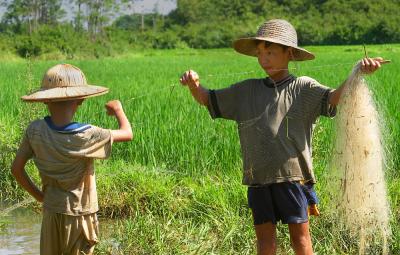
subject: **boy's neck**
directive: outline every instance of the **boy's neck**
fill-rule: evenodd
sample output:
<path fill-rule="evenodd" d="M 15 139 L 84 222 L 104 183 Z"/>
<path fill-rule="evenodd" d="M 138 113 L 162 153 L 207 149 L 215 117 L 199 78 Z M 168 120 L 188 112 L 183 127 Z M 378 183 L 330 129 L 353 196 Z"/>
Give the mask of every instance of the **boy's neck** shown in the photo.
<path fill-rule="evenodd" d="M 49 103 L 48 105 L 48 109 L 50 114 L 50 118 L 52 122 L 55 126 L 61 127 L 70 124 L 78 107 L 78 104 L 74 102 L 61 102 L 59 103 Z"/>
<path fill-rule="evenodd" d="M 73 118 L 73 113 L 72 115 L 68 114 L 57 114 L 51 113 L 50 116 L 51 121 L 55 126 L 60 127 L 65 126 L 71 123 Z"/>
<path fill-rule="evenodd" d="M 274 82 L 278 82 L 282 80 L 288 76 L 289 75 L 289 71 L 287 70 L 283 70 L 281 71 L 276 73 L 272 75 L 269 75 L 269 78 L 273 80 Z"/>

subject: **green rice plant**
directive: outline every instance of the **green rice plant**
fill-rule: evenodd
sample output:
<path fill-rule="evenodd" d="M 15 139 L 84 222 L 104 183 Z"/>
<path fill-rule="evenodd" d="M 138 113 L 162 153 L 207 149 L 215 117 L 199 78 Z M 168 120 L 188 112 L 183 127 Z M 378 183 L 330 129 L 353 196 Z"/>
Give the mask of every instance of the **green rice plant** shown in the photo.
<path fill-rule="evenodd" d="M 202 85 L 211 88 L 222 88 L 241 80 L 265 76 L 255 58 L 241 56 L 230 49 L 208 50 L 189 50 L 146 51 L 117 58 L 67 61 L 84 70 L 90 84 L 110 87 L 109 95 L 85 100 L 77 115 L 75 120 L 109 128 L 117 128 L 116 121 L 105 114 L 104 104 L 111 99 L 120 99 L 133 126 L 135 137 L 133 142 L 114 145 L 111 159 L 97 162 L 97 187 L 99 195 L 101 223 L 111 226 L 112 230 L 105 228 L 101 234 L 103 242 L 96 248 L 99 254 L 147 254 L 255 254 L 255 236 L 246 199 L 246 189 L 241 183 L 241 167 L 240 148 L 235 123 L 223 120 L 212 121 L 206 110 L 195 103 L 187 89 L 178 84 L 179 77 L 186 69 L 194 69 L 199 73 Z M 47 114 L 43 105 L 24 104 L 19 101 L 19 97 L 36 87 L 40 86 L 41 75 L 58 61 L 35 61 L 30 64 L 23 60 L 0 62 L 1 107 L 0 112 L 1 171 L 0 175 L 1 199 L 20 199 L 26 195 L 15 183 L 9 172 L 9 166 L 27 122 Z M 367 47 L 369 56 L 380 56 L 393 61 L 373 75 L 366 77 L 385 124 L 386 176 L 391 212 L 392 239 L 389 250 L 393 254 L 400 254 L 400 177 L 398 169 L 400 164 L 400 114 L 397 107 L 400 96 L 399 73 L 400 45 L 377 45 Z M 332 197 L 337 196 L 329 188 L 332 179 L 330 169 L 334 131 L 334 121 L 321 117 L 316 126 L 313 142 L 314 168 L 318 181 L 316 187 L 320 200 L 321 217 L 311 219 L 311 229 L 315 251 L 319 254 L 357 254 L 357 243 L 348 236 L 345 227 L 338 226 L 336 210 Z M 292 72 L 298 76 L 309 76 L 330 87 L 336 87 L 348 76 L 352 67 L 364 54 L 361 46 L 323 46 L 307 48 L 316 54 L 316 60 L 291 64 Z M 281 254 L 291 254 L 287 227 L 279 225 L 278 232 Z M 34 167 L 30 165 L 29 172 L 33 175 L 38 174 Z M 2 149 L 11 147 L 8 154 Z"/>

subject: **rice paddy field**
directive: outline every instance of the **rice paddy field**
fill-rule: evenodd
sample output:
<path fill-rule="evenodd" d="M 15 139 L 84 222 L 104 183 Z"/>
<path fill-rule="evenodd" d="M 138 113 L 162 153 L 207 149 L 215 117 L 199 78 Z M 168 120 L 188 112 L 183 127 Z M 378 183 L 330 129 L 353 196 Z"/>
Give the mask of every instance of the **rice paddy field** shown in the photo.
<path fill-rule="evenodd" d="M 239 141 L 235 123 L 224 120 L 211 120 L 206 109 L 195 103 L 188 90 L 178 84 L 179 76 L 187 69 L 196 70 L 200 76 L 201 83 L 208 88 L 222 88 L 247 78 L 265 77 L 255 58 L 242 56 L 229 49 L 212 50 L 193 50 L 147 51 L 115 58 L 63 61 L 7 60 L 0 61 L 0 192 L 0 199 L 12 204 L 22 200 L 28 196 L 17 186 L 10 173 L 10 165 L 23 131 L 30 121 L 45 116 L 46 112 L 44 105 L 22 103 L 19 98 L 31 90 L 39 87 L 42 75 L 51 66 L 61 62 L 74 64 L 83 70 L 90 84 L 107 86 L 111 89 L 108 95 L 86 100 L 79 110 L 75 120 L 109 128 L 117 128 L 116 120 L 107 116 L 103 105 L 110 99 L 120 99 L 134 128 L 135 139 L 131 142 L 114 144 L 112 157 L 108 160 L 96 162 L 97 184 L 100 207 L 100 224 L 106 223 L 107 227 L 102 227 L 101 242 L 96 249 L 96 254 L 255 254 L 255 238 L 250 211 L 247 206 L 246 187 L 241 184 L 241 163 Z M 398 109 L 400 97 L 400 45 L 378 45 L 366 47 L 370 56 L 380 56 L 393 61 L 365 79 L 374 96 L 382 122 L 386 155 L 385 177 L 391 209 L 390 220 L 392 233 L 389 248 L 391 254 L 400 254 L 400 113 Z M 316 125 L 313 142 L 314 168 L 318 181 L 316 189 L 320 199 L 321 216 L 310 220 L 314 249 L 317 254 L 358 254 L 358 242 L 348 234 L 345 227 L 338 223 L 340 217 L 334 202 L 338 195 L 330 189 L 335 120 L 321 118 Z M 365 55 L 362 46 L 323 46 L 306 48 L 316 54 L 316 60 L 291 64 L 291 72 L 298 76 L 309 76 L 330 87 L 338 87 L 350 73 L 353 65 Z M 279 254 L 292 254 L 287 227 L 278 224 Z M 371 244 L 367 254 L 381 254 L 380 245 Z M 38 182 L 38 174 L 32 163 L 28 165 L 28 171 Z M 38 208 L 39 204 L 33 204 L 32 208 Z"/>

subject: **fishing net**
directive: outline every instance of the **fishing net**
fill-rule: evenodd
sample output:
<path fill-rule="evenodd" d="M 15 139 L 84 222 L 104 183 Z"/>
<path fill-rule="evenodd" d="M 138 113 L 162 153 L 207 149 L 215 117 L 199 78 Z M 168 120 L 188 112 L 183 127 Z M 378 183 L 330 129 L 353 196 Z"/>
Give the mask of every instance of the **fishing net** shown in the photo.
<path fill-rule="evenodd" d="M 334 167 L 337 171 L 336 175 L 339 179 L 340 195 L 337 202 L 342 222 L 352 237 L 358 240 L 359 254 L 387 254 L 387 244 L 390 233 L 389 220 L 389 206 L 387 198 L 384 174 L 384 152 L 380 128 L 380 119 L 370 91 L 360 72 L 359 63 L 354 69 L 347 82 L 347 86 L 343 92 L 337 116 L 337 138 L 335 146 L 336 156 L 334 160 Z"/>

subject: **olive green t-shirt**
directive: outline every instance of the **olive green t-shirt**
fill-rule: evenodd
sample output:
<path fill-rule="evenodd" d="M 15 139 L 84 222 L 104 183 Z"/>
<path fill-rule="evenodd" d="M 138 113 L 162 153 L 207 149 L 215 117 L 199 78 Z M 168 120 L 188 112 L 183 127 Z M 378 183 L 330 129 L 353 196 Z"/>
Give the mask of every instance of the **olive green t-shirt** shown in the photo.
<path fill-rule="evenodd" d="M 331 117 L 336 115 L 336 108 L 329 105 L 328 99 L 331 89 L 308 77 L 297 77 L 290 75 L 281 81 L 275 83 L 270 78 L 260 79 L 251 79 L 240 82 L 224 89 L 210 90 L 208 109 L 212 118 L 222 118 L 236 121 L 240 140 L 243 163 L 243 185 L 255 186 L 288 181 L 298 181 L 302 180 L 315 182 L 312 166 L 312 138 L 313 126 L 320 115 Z"/>
<path fill-rule="evenodd" d="M 17 153 L 23 155 L 27 158 L 32 158 L 39 171 L 42 182 L 42 187 L 44 194 L 43 208 L 51 212 L 76 216 L 90 214 L 98 211 L 98 204 L 94 168 L 94 158 L 106 158 L 111 154 L 112 138 L 111 131 L 94 126 L 76 123 L 72 123 L 64 127 L 58 128 L 53 125 L 50 118 L 48 116 L 44 119 L 34 121 L 28 126 L 19 149 Z"/>

